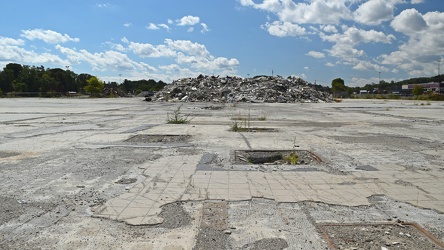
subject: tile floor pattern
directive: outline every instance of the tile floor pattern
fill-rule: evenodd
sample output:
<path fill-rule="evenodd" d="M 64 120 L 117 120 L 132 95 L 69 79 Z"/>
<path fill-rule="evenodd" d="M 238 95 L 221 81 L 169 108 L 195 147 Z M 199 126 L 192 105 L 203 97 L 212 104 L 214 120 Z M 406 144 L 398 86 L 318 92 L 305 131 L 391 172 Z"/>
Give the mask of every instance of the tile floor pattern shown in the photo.
<path fill-rule="evenodd" d="M 385 166 L 374 166 L 380 171 L 359 171 L 346 175 L 337 175 L 323 172 L 313 171 L 304 172 L 298 171 L 274 172 L 246 171 L 196 171 L 196 167 L 203 155 L 189 155 L 185 156 L 170 156 L 148 163 L 144 172 L 145 180 L 135 185 L 129 192 L 108 201 L 94 215 L 125 222 L 132 225 L 157 224 L 162 222 L 162 218 L 158 217 L 162 205 L 177 201 L 222 200 L 232 201 L 249 200 L 253 197 L 260 197 L 274 200 L 278 202 L 296 202 L 308 200 L 334 204 L 352 206 L 369 205 L 367 198 L 372 195 L 384 194 L 394 199 L 422 207 L 444 212 L 444 194 L 439 190 L 444 190 L 444 171 L 440 171 L 437 165 L 436 170 L 422 171 L 406 171 L 403 167 L 395 165 Z"/>

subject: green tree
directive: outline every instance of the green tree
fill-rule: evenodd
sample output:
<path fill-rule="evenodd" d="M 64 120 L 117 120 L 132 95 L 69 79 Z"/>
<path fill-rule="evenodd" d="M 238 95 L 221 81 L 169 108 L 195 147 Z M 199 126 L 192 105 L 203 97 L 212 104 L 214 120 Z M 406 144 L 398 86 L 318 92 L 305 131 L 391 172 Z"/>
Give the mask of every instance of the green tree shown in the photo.
<path fill-rule="evenodd" d="M 332 91 L 333 93 L 337 92 L 346 91 L 347 89 L 345 85 L 344 80 L 340 78 L 337 78 L 332 81 Z"/>
<path fill-rule="evenodd" d="M 420 85 L 417 85 L 413 88 L 412 93 L 416 96 L 418 96 L 423 94 L 424 92 L 424 87 Z"/>
<path fill-rule="evenodd" d="M 104 83 L 97 78 L 97 77 L 94 76 L 85 81 L 87 82 L 87 84 L 84 88 L 85 91 L 90 93 L 92 97 L 98 97 L 102 92 L 104 88 Z"/>

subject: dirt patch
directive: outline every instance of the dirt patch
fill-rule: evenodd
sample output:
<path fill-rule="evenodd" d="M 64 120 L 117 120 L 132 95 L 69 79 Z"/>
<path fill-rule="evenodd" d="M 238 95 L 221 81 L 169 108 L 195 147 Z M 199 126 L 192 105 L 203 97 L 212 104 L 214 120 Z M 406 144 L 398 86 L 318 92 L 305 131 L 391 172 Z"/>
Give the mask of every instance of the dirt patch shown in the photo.
<path fill-rule="evenodd" d="M 230 130 L 230 131 L 235 132 L 278 132 L 278 130 L 274 128 L 270 128 L 256 127 L 247 128 L 245 127 L 233 126 Z"/>
<path fill-rule="evenodd" d="M 136 182 L 138 180 L 135 178 L 122 178 L 115 182 L 117 184 L 131 184 Z"/>
<path fill-rule="evenodd" d="M 192 219 L 190 215 L 184 209 L 181 202 L 176 202 L 174 203 L 167 204 L 163 206 L 162 205 L 162 210 L 158 217 L 160 217 L 164 219 L 163 223 L 154 226 L 154 227 L 159 228 L 163 228 L 172 229 L 184 227 L 190 225 Z"/>
<path fill-rule="evenodd" d="M 224 106 L 217 106 L 209 105 L 211 106 L 206 106 L 201 109 L 212 110 L 220 110 L 224 108 Z"/>
<path fill-rule="evenodd" d="M 28 214 L 34 214 L 38 215 L 43 213 L 55 207 L 55 205 L 51 204 L 31 202 L 25 199 L 18 199 L 7 197 L 0 197 L 1 202 L 0 211 L 0 226 L 14 219 L 18 218 L 23 217 L 22 220 L 26 220 L 29 219 L 28 216 L 22 216 Z"/>
<path fill-rule="evenodd" d="M 292 154 L 296 153 L 298 157 L 297 164 L 291 164 L 294 165 L 308 165 L 317 164 L 321 163 L 321 159 L 317 156 L 311 152 L 306 150 L 235 150 L 234 153 L 234 164 L 253 164 L 276 165 L 286 165 L 290 164 L 286 159 Z"/>
<path fill-rule="evenodd" d="M 229 236 L 228 238 L 230 232 L 226 230 L 228 225 L 227 221 L 228 215 L 227 202 L 208 202 L 203 205 L 201 222 L 195 245 L 193 249 L 195 250 L 218 249 L 231 249 L 228 247 L 229 241 Z"/>
<path fill-rule="evenodd" d="M 125 142 L 136 143 L 170 143 L 183 142 L 187 142 L 191 136 L 187 135 L 149 135 L 139 134 L 141 135 L 136 135 L 126 140 Z"/>
<path fill-rule="evenodd" d="M 321 225 L 320 227 L 332 248 L 335 249 L 389 249 L 444 249 L 444 245 L 436 240 L 431 238 L 421 231 L 426 231 L 415 224 L 395 223 L 384 223 L 382 224 L 342 224 Z"/>
<path fill-rule="evenodd" d="M 262 239 L 252 243 L 244 245 L 241 249 L 250 250 L 256 250 L 269 249 L 282 250 L 286 248 L 288 248 L 288 244 L 284 239 L 278 238 L 265 238 L 267 239 Z"/>
<path fill-rule="evenodd" d="M 0 158 L 5 158 L 19 155 L 21 154 L 16 152 L 0 151 Z"/>

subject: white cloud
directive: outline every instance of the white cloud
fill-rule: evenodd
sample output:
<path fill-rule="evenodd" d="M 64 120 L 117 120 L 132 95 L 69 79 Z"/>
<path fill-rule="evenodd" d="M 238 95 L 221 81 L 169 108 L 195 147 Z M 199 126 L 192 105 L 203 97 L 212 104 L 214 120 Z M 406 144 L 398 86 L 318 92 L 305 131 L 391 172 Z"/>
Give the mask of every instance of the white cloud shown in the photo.
<path fill-rule="evenodd" d="M 111 7 L 111 4 L 109 3 L 100 3 L 96 4 L 97 7 L 102 8 L 107 8 Z"/>
<path fill-rule="evenodd" d="M 65 34 L 63 35 L 57 32 L 51 30 L 35 29 L 33 30 L 22 30 L 22 34 L 20 36 L 25 38 L 29 40 L 43 40 L 44 42 L 53 44 L 60 43 L 70 42 L 70 41 L 74 42 L 78 42 L 81 40 L 78 38 L 71 38 L 69 35 Z"/>
<path fill-rule="evenodd" d="M 194 27 L 190 27 L 187 29 L 187 33 L 188 32 L 190 33 L 194 31 Z"/>
<path fill-rule="evenodd" d="M 344 43 L 351 44 L 355 45 L 361 43 L 369 43 L 373 42 L 384 43 L 391 43 L 391 40 L 393 40 L 396 38 L 392 35 L 385 35 L 382 31 L 369 30 L 365 30 L 359 29 L 355 27 L 342 27 L 346 30 L 342 34 L 336 33 L 338 34 L 326 35 L 321 33 L 320 35 L 323 40 L 338 43 Z"/>
<path fill-rule="evenodd" d="M 388 72 L 388 70 L 386 67 L 375 64 L 368 61 L 359 61 L 354 67 L 353 65 L 353 69 L 358 70 L 379 71 L 377 72 Z"/>
<path fill-rule="evenodd" d="M 395 18 L 391 23 L 391 25 L 396 31 L 401 32 L 405 34 L 411 34 L 423 31 L 427 28 L 427 24 L 422 15 L 415 9 L 408 9 L 403 11 L 397 16 Z"/>
<path fill-rule="evenodd" d="M 433 75 L 437 74 L 436 69 L 436 60 L 439 59 L 439 55 L 444 55 L 444 40 L 441 38 L 444 37 L 444 12 L 429 12 L 423 15 L 413 8 L 402 12 L 393 20 L 392 25 L 394 29 L 405 34 L 409 37 L 408 41 L 400 45 L 397 50 L 390 53 L 381 55 L 380 59 L 382 63 L 395 66 L 397 69 L 407 71 L 411 76 L 426 75 Z"/>
<path fill-rule="evenodd" d="M 424 0 L 411 0 L 411 3 L 414 4 L 419 4 L 424 2 Z"/>
<path fill-rule="evenodd" d="M 171 25 L 172 23 L 173 25 L 174 21 L 170 19 L 167 19 L 167 23 Z"/>
<path fill-rule="evenodd" d="M 163 28 L 169 31 L 170 29 L 170 27 L 166 24 L 158 24 L 158 26 Z"/>
<path fill-rule="evenodd" d="M 299 25 L 288 22 L 285 22 L 275 21 L 272 23 L 268 23 L 268 22 L 264 25 L 262 25 L 262 28 L 268 31 L 269 34 L 280 37 L 293 36 L 297 36 L 304 35 L 306 32 L 305 28 L 299 26 Z"/>
<path fill-rule="evenodd" d="M 352 20 L 352 14 L 349 8 L 346 4 L 354 1 L 336 0 L 313 0 L 297 3 L 291 0 L 263 0 L 262 3 L 256 3 L 251 0 L 241 0 L 239 4 L 271 12 L 277 15 L 280 21 L 301 24 L 311 23 L 314 24 L 339 24 L 341 20 Z"/>
<path fill-rule="evenodd" d="M 359 22 L 363 24 L 372 25 L 378 25 L 385 21 L 391 20 L 393 17 L 394 9 L 394 5 L 391 1 L 383 0 L 370 0 L 359 6 L 359 7 L 354 13 L 355 21 Z"/>
<path fill-rule="evenodd" d="M 146 43 L 142 43 L 130 42 L 129 43 L 128 49 L 132 51 L 134 53 L 142 58 L 150 58 L 171 57 L 175 57 L 176 53 L 165 45 L 159 45 L 155 46 L 151 44 Z"/>
<path fill-rule="evenodd" d="M 333 63 L 329 62 L 328 61 L 325 65 L 329 67 L 334 67 L 335 65 Z"/>
<path fill-rule="evenodd" d="M 203 23 L 201 23 L 202 28 L 201 33 L 205 33 L 210 31 L 210 29 L 209 29 L 207 24 Z"/>
<path fill-rule="evenodd" d="M 160 28 L 158 27 L 153 23 L 150 23 L 146 28 L 150 30 L 157 30 Z"/>
<path fill-rule="evenodd" d="M 209 51 L 208 51 L 204 45 L 194 42 L 194 43 L 188 40 L 179 40 L 165 39 L 165 42 L 171 50 L 184 52 L 190 55 L 194 55 L 204 57 L 209 57 L 210 55 Z"/>
<path fill-rule="evenodd" d="M 181 18 L 181 19 L 177 21 L 177 25 L 180 26 L 192 26 L 198 24 L 200 22 L 200 18 L 195 16 L 188 15 Z"/>
<path fill-rule="evenodd" d="M 278 12 L 279 20 L 298 23 L 327 24 L 339 24 L 341 20 L 348 20 L 352 17 L 351 13 L 349 9 L 346 5 L 346 1 L 330 0 L 313 0 L 309 3 L 297 3 L 297 4 L 292 1 L 283 1 L 283 9 Z"/>
<path fill-rule="evenodd" d="M 316 58 L 325 58 L 325 54 L 320 52 L 314 51 L 309 51 L 306 55 Z"/>
<path fill-rule="evenodd" d="M 362 50 L 355 49 L 352 45 L 343 43 L 339 43 L 334 45 L 331 49 L 332 50 L 328 50 L 331 56 L 337 57 L 349 62 L 358 57 L 361 57 L 365 55 L 365 52 Z"/>
<path fill-rule="evenodd" d="M 132 25 L 132 23 L 126 23 L 122 26 L 127 27 L 131 27 Z"/>
<path fill-rule="evenodd" d="M 25 42 L 21 39 L 14 39 L 0 36 L 0 46 L 20 46 L 25 45 Z"/>
<path fill-rule="evenodd" d="M 324 32 L 331 33 L 337 33 L 338 31 L 334 25 L 321 25 L 320 27 Z"/>
<path fill-rule="evenodd" d="M 20 47 L 25 45 L 25 42 L 21 39 L 15 39 L 4 37 L 0 37 L 0 61 L 5 62 L 13 62 L 27 64 L 54 64 L 67 65 L 69 62 L 58 57 L 60 56 L 49 53 L 38 53 L 34 51 L 30 51 Z"/>
<path fill-rule="evenodd" d="M 58 50 L 63 54 L 73 63 L 77 63 L 86 62 L 92 66 L 93 70 L 103 71 L 112 69 L 117 70 L 131 71 L 134 70 L 148 70 L 155 71 L 158 70 L 144 63 L 137 63 L 133 61 L 125 54 L 119 52 L 113 51 L 107 51 L 99 53 L 91 53 L 85 50 L 78 51 L 70 48 L 62 47 L 61 45 L 57 45 L 56 48 Z"/>

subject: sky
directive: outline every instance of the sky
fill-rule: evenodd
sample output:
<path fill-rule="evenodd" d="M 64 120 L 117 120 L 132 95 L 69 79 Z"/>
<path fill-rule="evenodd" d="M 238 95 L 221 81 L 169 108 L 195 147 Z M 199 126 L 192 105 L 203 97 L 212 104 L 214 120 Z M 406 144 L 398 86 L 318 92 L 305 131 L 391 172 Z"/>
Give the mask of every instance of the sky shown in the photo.
<path fill-rule="evenodd" d="M 418 77 L 433 77 L 444 70 L 444 0 L 117 0 L 78 0 L 72 1 L 50 0 L 17 0 L 3 2 L 0 12 L 0 70 L 8 63 L 68 69 L 78 74 L 83 73 L 94 75 L 107 82 L 112 81 L 120 83 L 125 79 L 133 80 L 152 79 L 169 83 L 180 78 L 196 77 L 200 74 L 209 75 L 252 77 L 257 75 L 292 76 L 300 77 L 309 82 L 329 86 L 334 78 L 342 78 L 347 86 L 362 86 L 383 80 L 389 82 Z"/>

